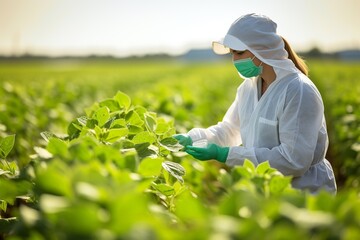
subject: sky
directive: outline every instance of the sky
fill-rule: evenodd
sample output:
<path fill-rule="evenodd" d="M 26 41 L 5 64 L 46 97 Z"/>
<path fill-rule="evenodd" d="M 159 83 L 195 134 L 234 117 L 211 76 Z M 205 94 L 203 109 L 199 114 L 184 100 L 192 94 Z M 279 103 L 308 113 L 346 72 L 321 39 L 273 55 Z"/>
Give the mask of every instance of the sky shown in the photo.
<path fill-rule="evenodd" d="M 226 33 L 232 22 L 242 15 L 253 12 L 266 15 L 276 22 L 278 34 L 286 38 L 296 51 L 306 51 L 315 47 L 327 52 L 348 49 L 360 49 L 360 0 L 205 0 L 50 0 L 0 0 L 0 55 L 17 55 L 27 53 L 55 56 L 70 55 L 87 55 L 92 54 L 121 56 L 163 53 L 177 55 L 194 48 L 210 48 L 212 41 L 222 38 Z"/>

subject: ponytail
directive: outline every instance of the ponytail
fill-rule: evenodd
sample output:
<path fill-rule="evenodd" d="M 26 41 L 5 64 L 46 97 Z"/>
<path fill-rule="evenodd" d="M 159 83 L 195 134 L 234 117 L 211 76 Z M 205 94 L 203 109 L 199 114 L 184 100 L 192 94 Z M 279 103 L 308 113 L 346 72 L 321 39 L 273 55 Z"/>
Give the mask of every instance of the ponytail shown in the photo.
<path fill-rule="evenodd" d="M 288 42 L 282 37 L 283 40 L 285 45 L 285 49 L 288 53 L 288 57 L 295 65 L 301 72 L 307 76 L 308 76 L 308 68 L 304 60 L 297 55 L 295 51 L 291 48 Z"/>

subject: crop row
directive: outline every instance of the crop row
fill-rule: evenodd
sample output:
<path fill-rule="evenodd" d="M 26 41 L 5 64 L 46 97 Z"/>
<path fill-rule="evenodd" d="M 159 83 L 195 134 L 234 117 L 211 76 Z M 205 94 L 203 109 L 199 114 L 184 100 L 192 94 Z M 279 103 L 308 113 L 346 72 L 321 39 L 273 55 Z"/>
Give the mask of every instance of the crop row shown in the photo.
<path fill-rule="evenodd" d="M 360 212 L 358 192 L 351 190 L 339 193 L 336 197 L 325 192 L 314 195 L 292 189 L 290 183 L 292 177 L 285 177 L 266 162 L 255 167 L 249 160 L 244 165 L 229 169 L 224 166 L 209 162 L 199 162 L 182 153 L 181 147 L 172 136 L 175 132 L 174 121 L 170 118 L 165 118 L 140 106 L 131 104 L 131 98 L 119 91 L 115 96 L 96 103 L 86 111 L 86 115 L 78 117 L 69 123 L 66 133 L 60 136 L 50 132 L 42 132 L 41 136 L 47 142 L 46 147 L 37 146 L 29 164 L 17 171 L 13 165 L 4 165 L 1 174 L 0 188 L 1 210 L 0 229 L 6 239 L 184 239 L 250 238 L 261 239 L 286 239 L 290 233 L 296 238 L 332 239 L 352 239 L 359 236 Z M 14 143 L 15 136 L 11 135 L 2 139 L 0 146 L 5 159 Z"/>

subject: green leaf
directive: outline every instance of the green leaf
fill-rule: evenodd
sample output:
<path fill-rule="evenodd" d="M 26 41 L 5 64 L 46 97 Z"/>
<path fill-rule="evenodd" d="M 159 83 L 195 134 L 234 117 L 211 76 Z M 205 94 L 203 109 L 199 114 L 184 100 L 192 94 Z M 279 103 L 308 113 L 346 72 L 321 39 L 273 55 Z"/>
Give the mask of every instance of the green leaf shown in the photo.
<path fill-rule="evenodd" d="M 145 131 L 138 133 L 133 137 L 132 141 L 134 144 L 149 143 L 151 144 L 155 142 L 156 140 L 155 136 L 152 133 Z"/>
<path fill-rule="evenodd" d="M 112 112 L 114 112 L 120 110 L 119 105 L 117 101 L 113 99 L 106 99 L 102 101 L 99 104 L 100 107 L 106 107 Z"/>
<path fill-rule="evenodd" d="M 12 149 L 14 145 L 15 141 L 15 135 L 10 135 L 8 136 L 0 139 L 0 157 L 2 158 L 6 158 Z"/>
<path fill-rule="evenodd" d="M 169 161 L 164 161 L 162 164 L 163 167 L 169 172 L 173 174 L 175 174 L 179 176 L 182 176 L 186 174 L 184 173 L 186 173 L 184 168 L 178 163 L 173 162 Z"/>
<path fill-rule="evenodd" d="M 171 124 L 170 124 L 166 122 L 161 118 L 157 120 L 157 123 L 155 133 L 158 135 L 162 135 L 168 132 L 172 128 Z"/>
<path fill-rule="evenodd" d="M 29 182 L 22 180 L 18 180 L 16 181 L 9 179 L 0 178 L 0 190 L 1 188 L 0 195 L 0 199 L 12 204 L 16 198 L 16 197 L 24 195 L 29 194 L 32 188 L 32 184 Z"/>
<path fill-rule="evenodd" d="M 109 110 L 107 107 L 102 107 L 100 108 L 95 112 L 94 117 L 98 122 L 98 125 L 101 127 L 108 121 L 110 117 Z"/>
<path fill-rule="evenodd" d="M 129 130 L 126 128 L 115 128 L 107 131 L 107 134 L 106 141 L 112 143 L 125 136 L 129 133 Z"/>
<path fill-rule="evenodd" d="M 122 92 L 118 91 L 116 95 L 114 96 L 114 100 L 116 100 L 120 107 L 122 107 L 126 110 L 128 110 L 130 108 L 131 104 L 131 100 L 129 96 Z"/>
<path fill-rule="evenodd" d="M 129 125 L 132 125 L 141 127 L 144 123 L 144 122 L 140 117 L 137 112 L 136 112 L 132 110 L 133 111 L 129 111 L 125 117 L 125 119 Z"/>
<path fill-rule="evenodd" d="M 136 112 L 141 116 L 142 116 L 146 113 L 148 112 L 146 108 L 142 106 L 136 105 L 138 106 L 134 106 L 134 108 L 133 108 L 135 112 Z"/>
<path fill-rule="evenodd" d="M 70 196 L 72 193 L 72 184 L 71 179 L 68 173 L 71 173 L 70 168 L 66 168 L 60 170 L 58 166 L 49 165 L 47 169 L 41 169 L 39 168 L 37 172 L 37 176 L 35 180 L 35 186 L 36 190 L 40 193 L 48 193 L 57 195 Z"/>
<path fill-rule="evenodd" d="M 81 128 L 79 125 L 75 125 L 75 127 L 79 129 L 81 131 L 83 126 L 84 128 L 85 126 L 89 128 L 93 129 L 97 123 L 97 120 L 91 118 L 85 117 L 87 116 L 83 116 L 81 117 L 80 117 L 76 119 L 77 121 L 81 126 Z"/>
<path fill-rule="evenodd" d="M 42 132 L 40 134 L 43 139 L 47 142 L 49 142 L 49 139 L 55 137 L 56 137 L 56 135 L 50 132 L 46 131 Z"/>
<path fill-rule="evenodd" d="M 157 154 L 154 150 L 149 148 L 150 147 L 150 143 L 147 142 L 147 143 L 136 144 L 135 147 L 136 150 L 139 156 L 139 157 L 143 158 L 151 156 L 157 156 Z"/>
<path fill-rule="evenodd" d="M 86 127 L 92 129 L 94 129 L 97 123 L 97 120 L 91 118 L 87 120 Z"/>
<path fill-rule="evenodd" d="M 77 139 L 70 142 L 68 149 L 69 152 L 73 159 L 86 162 L 93 160 L 93 149 L 96 149 L 98 143 L 95 139 L 94 137 L 88 136 L 84 136 L 82 137 Z"/>
<path fill-rule="evenodd" d="M 185 190 L 179 197 L 175 198 L 175 202 L 176 206 L 175 211 L 176 216 L 184 222 L 192 223 L 192 224 L 196 223 L 196 225 L 201 224 L 206 224 L 206 219 L 209 219 L 208 214 L 210 213 L 209 210 L 201 199 L 196 197 L 188 190 Z M 217 215 L 215 215 L 211 217 L 213 222 L 213 218 Z M 222 226 L 223 222 L 222 223 L 218 226 Z"/>
<path fill-rule="evenodd" d="M 103 126 L 103 128 L 107 128 L 107 129 L 111 127 L 112 123 L 115 119 L 115 117 L 113 117 L 109 116 L 109 118 Z"/>
<path fill-rule="evenodd" d="M 175 191 L 173 187 L 169 185 L 165 184 L 159 184 L 153 183 L 153 185 L 152 186 L 158 191 L 162 194 L 166 196 L 169 196 L 174 195 Z"/>
<path fill-rule="evenodd" d="M 149 114 L 144 114 L 144 115 L 146 126 L 148 130 L 148 131 L 153 132 L 155 131 L 157 123 L 155 118 Z"/>
<path fill-rule="evenodd" d="M 255 171 L 255 166 L 250 160 L 246 159 L 245 160 L 243 166 L 248 169 L 251 173 L 254 173 Z"/>
<path fill-rule="evenodd" d="M 134 143 L 130 140 L 126 138 L 124 138 L 117 142 L 118 146 L 119 146 L 118 149 L 128 149 L 133 148 L 135 147 Z"/>
<path fill-rule="evenodd" d="M 276 175 L 272 177 L 269 184 L 271 194 L 278 194 L 283 192 L 286 188 L 290 186 L 291 181 L 291 177 L 287 177 L 280 175 Z"/>
<path fill-rule="evenodd" d="M 263 175 L 265 173 L 271 168 L 269 163 L 270 162 L 266 161 L 261 163 L 256 167 L 256 173 Z"/>
<path fill-rule="evenodd" d="M 125 119 L 121 118 L 122 119 L 117 119 L 112 122 L 110 128 L 121 128 L 126 126 L 126 122 Z"/>
<path fill-rule="evenodd" d="M 161 158 L 151 158 L 147 157 L 149 158 L 144 158 L 140 163 L 137 172 L 141 175 L 145 177 L 154 177 L 160 175 L 161 172 L 163 159 Z"/>
<path fill-rule="evenodd" d="M 100 139 L 102 138 L 102 134 L 103 132 L 101 127 L 100 129 L 100 127 L 96 125 L 94 129 L 95 131 L 96 136 L 99 140 Z"/>
<path fill-rule="evenodd" d="M 251 178 L 253 174 L 249 171 L 249 169 L 242 166 L 237 166 L 232 169 L 232 173 L 231 174 L 234 182 L 235 182 L 243 178 L 249 179 Z"/>
<path fill-rule="evenodd" d="M 154 222 L 154 217 L 149 210 L 150 204 L 148 197 L 142 192 L 137 192 L 134 191 L 130 192 L 126 192 L 122 194 L 114 194 L 113 199 L 106 207 L 111 218 L 105 223 L 100 225 L 104 230 L 104 224 L 106 225 L 106 229 L 112 230 L 111 232 L 107 230 L 106 233 L 111 233 L 106 235 L 102 238 L 95 238 L 98 239 L 142 239 L 147 239 L 152 238 L 147 233 L 152 228 L 147 228 L 145 235 L 136 231 L 138 224 L 144 220 L 146 224 L 152 224 L 151 221 Z M 99 236 L 99 234 L 92 234 L 88 239 L 92 236 Z M 133 237 L 129 237 L 129 233 L 131 233 Z M 157 225 L 147 225 L 150 226 L 159 226 Z M 79 221 L 85 221 L 83 219 Z M 140 229 L 144 229 L 142 226 Z"/>
<path fill-rule="evenodd" d="M 173 152 L 177 152 L 184 148 L 181 144 L 179 144 L 178 140 L 172 137 L 168 137 L 170 138 L 165 138 L 160 141 L 160 145 L 166 149 Z"/>
<path fill-rule="evenodd" d="M 79 126 L 79 123 L 77 119 L 75 120 L 74 120 L 68 125 L 67 132 L 69 136 L 70 140 L 78 137 L 82 129 L 82 126 Z"/>
<path fill-rule="evenodd" d="M 127 126 L 129 130 L 129 134 L 136 134 L 142 132 L 144 130 L 143 127 L 134 125 L 129 125 Z"/>
<path fill-rule="evenodd" d="M 69 154 L 68 153 L 68 148 L 67 143 L 62 140 L 55 138 L 51 138 L 49 141 L 48 146 L 47 144 L 47 149 L 52 155 L 56 155 L 62 157 L 67 158 Z"/>
<path fill-rule="evenodd" d="M 11 178 L 19 176 L 19 170 L 18 161 L 8 161 L 5 159 L 1 160 L 0 161 L 0 176 L 3 175 L 9 178 Z M 0 191 L 1 193 L 1 188 Z"/>
<path fill-rule="evenodd" d="M 84 116 L 82 116 L 76 119 L 82 126 L 86 126 L 87 125 L 88 117 Z"/>
<path fill-rule="evenodd" d="M 174 177 L 180 182 L 183 183 L 184 181 L 182 177 L 184 174 L 185 176 L 185 170 L 180 164 L 173 162 L 169 161 L 165 161 L 162 163 L 162 167 Z"/>
<path fill-rule="evenodd" d="M 118 158 L 117 164 L 118 162 L 119 166 L 125 169 L 129 169 L 132 172 L 136 172 L 136 170 L 138 166 L 138 157 L 137 153 L 135 149 L 134 149 L 127 151 L 121 155 L 121 158 Z"/>

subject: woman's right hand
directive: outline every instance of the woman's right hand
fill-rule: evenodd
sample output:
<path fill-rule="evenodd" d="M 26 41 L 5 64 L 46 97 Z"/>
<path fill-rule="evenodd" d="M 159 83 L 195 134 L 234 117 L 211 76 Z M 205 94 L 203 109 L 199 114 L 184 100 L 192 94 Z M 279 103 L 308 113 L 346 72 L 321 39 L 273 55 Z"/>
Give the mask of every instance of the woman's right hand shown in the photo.
<path fill-rule="evenodd" d="M 173 136 L 174 138 L 178 140 L 181 145 L 185 147 L 190 145 L 191 146 L 193 142 L 191 138 L 186 134 L 177 134 Z"/>

